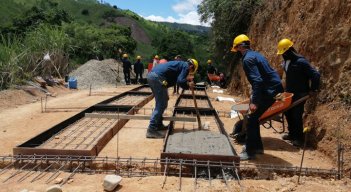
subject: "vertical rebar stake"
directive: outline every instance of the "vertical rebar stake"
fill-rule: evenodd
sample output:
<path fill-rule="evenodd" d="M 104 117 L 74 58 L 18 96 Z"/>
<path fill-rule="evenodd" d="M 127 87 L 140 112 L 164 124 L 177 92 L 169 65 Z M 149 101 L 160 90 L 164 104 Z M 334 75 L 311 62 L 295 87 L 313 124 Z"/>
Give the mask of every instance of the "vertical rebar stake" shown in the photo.
<path fill-rule="evenodd" d="M 182 173 L 182 165 L 183 161 L 184 160 L 180 159 L 180 163 L 179 176 L 179 189 L 177 190 L 181 191 L 181 187 L 182 181 L 181 177 Z"/>
<path fill-rule="evenodd" d="M 45 100 L 45 105 L 44 112 L 46 112 L 47 105 L 47 101 L 48 95 L 46 95 Z"/>

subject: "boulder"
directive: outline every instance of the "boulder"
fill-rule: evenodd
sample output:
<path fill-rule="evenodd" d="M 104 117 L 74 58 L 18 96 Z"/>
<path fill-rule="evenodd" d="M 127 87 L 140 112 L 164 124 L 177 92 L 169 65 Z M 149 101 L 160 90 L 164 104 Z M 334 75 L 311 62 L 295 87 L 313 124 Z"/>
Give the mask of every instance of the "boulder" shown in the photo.
<path fill-rule="evenodd" d="M 103 185 L 104 189 L 104 190 L 109 191 L 111 191 L 115 189 L 121 181 L 122 179 L 122 177 L 117 175 L 106 175 L 104 179 Z"/>

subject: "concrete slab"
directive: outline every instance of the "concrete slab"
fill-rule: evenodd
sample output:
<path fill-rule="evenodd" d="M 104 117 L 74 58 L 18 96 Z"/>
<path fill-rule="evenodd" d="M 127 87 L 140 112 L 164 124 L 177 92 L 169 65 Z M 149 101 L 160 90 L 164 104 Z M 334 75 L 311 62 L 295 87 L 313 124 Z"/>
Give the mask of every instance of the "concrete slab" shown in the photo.
<path fill-rule="evenodd" d="M 234 155 L 231 145 L 225 135 L 208 131 L 194 131 L 190 132 L 186 132 L 176 133 L 169 135 L 167 143 L 165 150 L 166 153 L 176 153 L 195 154 L 218 155 L 222 155 L 229 156 Z"/>

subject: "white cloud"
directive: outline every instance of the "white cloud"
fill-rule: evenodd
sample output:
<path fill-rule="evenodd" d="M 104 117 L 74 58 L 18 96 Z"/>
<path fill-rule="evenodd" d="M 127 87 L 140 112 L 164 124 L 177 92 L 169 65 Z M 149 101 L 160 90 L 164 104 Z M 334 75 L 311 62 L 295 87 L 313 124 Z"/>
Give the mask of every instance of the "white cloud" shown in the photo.
<path fill-rule="evenodd" d="M 146 19 L 154 21 L 171 22 L 183 23 L 195 25 L 210 26 L 210 24 L 208 23 L 201 23 L 200 21 L 200 17 L 197 12 L 197 5 L 201 3 L 202 0 L 183 0 L 172 6 L 172 8 L 177 14 L 179 18 L 177 19 L 173 17 L 169 16 L 165 18 L 166 17 L 152 15 L 144 17 Z"/>
<path fill-rule="evenodd" d="M 145 17 L 143 16 L 145 19 L 153 21 L 168 22 L 176 22 L 178 21 L 174 18 L 170 16 L 169 16 L 166 18 L 165 18 L 161 16 L 150 15 L 150 16 Z"/>

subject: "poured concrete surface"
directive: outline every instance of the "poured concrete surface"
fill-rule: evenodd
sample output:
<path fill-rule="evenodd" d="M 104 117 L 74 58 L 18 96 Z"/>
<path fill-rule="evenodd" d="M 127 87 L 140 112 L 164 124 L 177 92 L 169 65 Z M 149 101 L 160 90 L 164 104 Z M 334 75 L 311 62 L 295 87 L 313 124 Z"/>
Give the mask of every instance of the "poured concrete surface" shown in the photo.
<path fill-rule="evenodd" d="M 231 145 L 225 135 L 208 131 L 194 131 L 190 132 L 174 133 L 173 135 L 169 135 L 166 147 L 166 153 L 175 153 L 196 154 L 220 155 L 230 156 L 234 154 Z"/>

